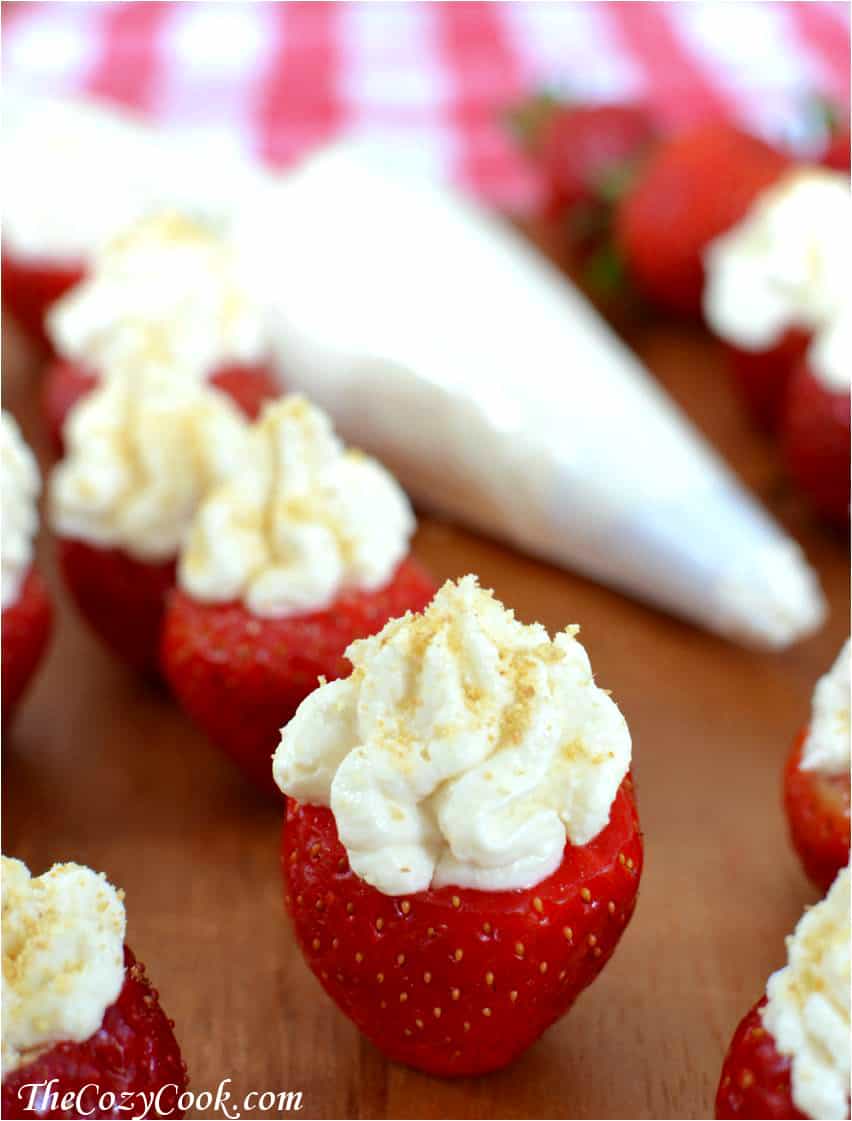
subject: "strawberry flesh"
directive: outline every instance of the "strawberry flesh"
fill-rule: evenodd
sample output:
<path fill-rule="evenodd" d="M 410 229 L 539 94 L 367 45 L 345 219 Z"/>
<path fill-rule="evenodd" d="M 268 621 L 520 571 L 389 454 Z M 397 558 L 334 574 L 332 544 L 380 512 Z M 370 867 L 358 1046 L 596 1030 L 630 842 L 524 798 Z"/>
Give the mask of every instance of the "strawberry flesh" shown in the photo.
<path fill-rule="evenodd" d="M 850 844 L 850 781 L 848 773 L 828 776 L 814 771 L 801 769 L 802 752 L 807 731 L 803 731 L 795 741 L 784 770 L 784 802 L 792 841 L 808 876 L 822 891 L 827 891 L 841 868 L 845 867 L 849 860 Z"/>
<path fill-rule="evenodd" d="M 2 715 L 4 724 L 11 718 L 45 651 L 51 634 L 53 611 L 46 587 L 37 571 L 32 566 L 27 573 L 16 601 L 2 610 Z"/>
<path fill-rule="evenodd" d="M 788 387 L 780 429 L 782 453 L 790 477 L 806 496 L 817 513 L 827 521 L 841 527 L 848 527 L 850 500 L 850 391 L 836 391 L 829 388 L 813 373 L 806 361 L 802 361 L 793 374 Z"/>
<path fill-rule="evenodd" d="M 381 894 L 351 870 L 330 809 L 288 802 L 281 848 L 286 902 L 305 960 L 337 1005 L 388 1058 L 439 1076 L 477 1075 L 495 1070 L 512 1061 L 568 1010 L 582 990 L 593 981 L 612 954 L 632 914 L 642 868 L 642 843 L 630 777 L 616 794 L 608 825 L 594 840 L 578 848 L 567 843 L 559 869 L 532 889 L 497 892 L 448 887 L 398 897 Z"/>
<path fill-rule="evenodd" d="M 159 646 L 167 596 L 175 582 L 176 560 L 172 559 L 157 563 L 141 561 L 118 549 L 103 548 L 80 540 L 61 537 L 58 541 L 59 564 L 66 585 L 80 612 L 91 628 L 108 647 L 131 667 L 143 673 L 157 675 L 159 666 Z"/>
<path fill-rule="evenodd" d="M 721 1120 L 739 1118 L 761 1121 L 765 1119 L 801 1119 L 806 1117 L 795 1108 L 792 1098 L 790 1059 L 778 1053 L 773 1037 L 762 1024 L 760 1011 L 767 1001 L 765 997 L 753 1007 L 738 1026 L 725 1059 L 716 1098 L 715 1117 Z"/>
<path fill-rule="evenodd" d="M 46 333 L 44 323 L 45 316 L 51 305 L 84 277 L 84 269 L 78 265 L 26 258 L 3 253 L 0 271 L 3 306 L 24 329 L 32 340 L 45 350 L 51 350 L 51 345 Z"/>
<path fill-rule="evenodd" d="M 780 177 L 789 166 L 789 159 L 758 139 L 725 124 L 710 123 L 681 134 L 658 146 L 637 174 L 629 190 L 622 197 L 615 216 L 615 239 L 630 275 L 647 297 L 669 311 L 692 316 L 700 315 L 704 278 L 703 253 L 711 241 L 740 221 L 758 195 Z"/>
<path fill-rule="evenodd" d="M 192 719 L 265 791 L 278 798 L 281 794 L 271 778 L 271 757 L 279 741 L 281 727 L 291 719 L 302 700 L 315 689 L 320 675 L 329 680 L 347 676 L 352 667 L 343 654 L 351 641 L 377 633 L 390 618 L 424 609 L 436 591 L 432 578 L 411 558 L 402 563 L 386 587 L 373 591 L 346 591 L 326 610 L 282 618 L 262 618 L 251 613 L 242 603 L 201 604 L 179 589 L 172 595 L 165 623 L 162 646 L 162 669 L 175 695 Z"/>

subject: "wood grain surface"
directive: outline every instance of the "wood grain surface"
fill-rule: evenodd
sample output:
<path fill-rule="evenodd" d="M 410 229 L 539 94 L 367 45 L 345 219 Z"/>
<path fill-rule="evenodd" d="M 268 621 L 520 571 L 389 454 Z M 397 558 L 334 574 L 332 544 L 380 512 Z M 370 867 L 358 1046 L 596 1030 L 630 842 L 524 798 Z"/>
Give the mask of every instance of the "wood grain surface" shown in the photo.
<path fill-rule="evenodd" d="M 281 808 L 262 802 L 165 696 L 116 664 L 86 632 L 57 579 L 50 537 L 42 531 L 38 556 L 56 597 L 57 623 L 51 653 L 4 744 L 4 849 L 40 871 L 56 860 L 90 863 L 126 889 L 130 943 L 146 965 L 177 1030 L 195 1090 L 212 1089 L 228 1078 L 235 1101 L 251 1090 L 302 1091 L 304 1116 L 314 1118 L 709 1118 L 724 1049 L 736 1024 L 785 955 L 783 941 L 805 904 L 815 900 L 790 850 L 779 800 L 781 765 L 795 731 L 806 719 L 812 685 L 833 659 L 849 627 L 848 544 L 817 527 L 785 485 L 771 446 L 750 431 L 729 391 L 717 346 L 696 330 L 652 323 L 633 333 L 632 342 L 657 376 L 800 541 L 821 575 L 832 611 L 821 634 L 782 654 L 750 653 L 573 576 L 436 521 L 423 519 L 414 551 L 441 579 L 474 571 L 523 619 L 556 628 L 578 621 L 600 683 L 612 689 L 631 726 L 647 863 L 636 915 L 610 965 L 568 1016 L 510 1069 L 478 1080 L 437 1081 L 387 1063 L 332 1006 L 298 956 L 283 909 L 278 862 Z M 44 448 L 37 410 L 39 363 L 9 328 L 5 332 L 4 399 L 38 449 Z M 281 1116 L 276 1109 L 242 1116 Z"/>

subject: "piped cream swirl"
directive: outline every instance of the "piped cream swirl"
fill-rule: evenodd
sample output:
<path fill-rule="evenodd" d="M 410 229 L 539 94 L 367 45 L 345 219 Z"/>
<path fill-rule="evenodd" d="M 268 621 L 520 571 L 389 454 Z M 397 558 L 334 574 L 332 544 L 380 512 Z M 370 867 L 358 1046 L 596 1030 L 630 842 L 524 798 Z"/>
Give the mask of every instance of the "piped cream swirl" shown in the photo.
<path fill-rule="evenodd" d="M 8 607 L 16 602 L 33 559 L 33 543 L 38 527 L 37 501 L 41 487 L 39 472 L 34 456 L 25 442 L 15 421 L 10 414 L 4 411 L 0 415 L 0 498 L 3 522 L 0 553 L 2 576 L 2 608 Z"/>
<path fill-rule="evenodd" d="M 571 627 L 551 640 L 541 624 L 523 625 L 471 576 L 443 586 L 425 612 L 391 621 L 377 636 L 354 642 L 346 652 L 355 669 L 349 678 L 322 685 L 305 700 L 284 730 L 272 765 L 280 789 L 301 802 L 330 806 L 354 871 L 383 893 L 396 895 L 448 884 L 491 890 L 522 888 L 538 883 L 558 868 L 566 842 L 585 845 L 607 825 L 613 800 L 630 764 L 631 740 L 625 720 L 608 694 L 595 685 L 588 657 Z"/>
<path fill-rule="evenodd" d="M 202 383 L 172 377 L 169 369 L 151 368 L 118 372 L 104 381 L 73 410 L 65 427 L 66 456 L 54 470 L 50 483 L 50 519 L 54 531 L 63 537 L 76 538 L 107 548 L 120 548 L 141 561 L 159 562 L 176 556 L 196 510 L 206 493 L 242 464 L 249 426 L 227 396 Z"/>
<path fill-rule="evenodd" d="M 345 589 L 375 590 L 387 584 L 406 555 L 415 524 L 409 503 L 396 481 L 377 461 L 341 445 L 326 414 L 303 398 L 293 396 L 268 406 L 253 428 L 242 469 L 205 499 L 195 519 L 179 565 L 179 583 L 192 597 L 209 603 L 240 599 L 259 616 L 282 616 L 324 609 Z"/>

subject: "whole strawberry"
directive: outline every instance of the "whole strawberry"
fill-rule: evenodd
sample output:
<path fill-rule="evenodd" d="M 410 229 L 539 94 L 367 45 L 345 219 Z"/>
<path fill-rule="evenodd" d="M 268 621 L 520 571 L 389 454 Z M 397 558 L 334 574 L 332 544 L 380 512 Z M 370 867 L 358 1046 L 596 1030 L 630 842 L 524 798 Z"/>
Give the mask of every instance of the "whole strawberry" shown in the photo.
<path fill-rule="evenodd" d="M 789 165 L 789 159 L 760 140 L 726 124 L 714 123 L 695 128 L 660 144 L 646 160 L 616 208 L 614 239 L 630 277 L 648 298 L 668 310 L 692 316 L 700 314 L 704 279 L 703 252 L 711 241 L 740 220 L 758 194 L 777 179 Z"/>
<path fill-rule="evenodd" d="M 739 1118 L 746 1119 L 802 1119 L 807 1116 L 796 1109 L 792 1099 L 790 1058 L 779 1054 L 772 1036 L 762 1024 L 760 1012 L 767 1002 L 765 996 L 748 1013 L 737 1028 L 725 1059 L 716 1098 L 715 1115 L 718 1120 Z"/>
<path fill-rule="evenodd" d="M 71 409 L 97 386 L 100 380 L 95 374 L 73 361 L 57 360 L 45 371 L 41 399 L 42 412 L 51 446 L 56 454 L 61 456 L 65 450 L 62 437 L 62 428 Z M 264 364 L 233 364 L 219 367 L 207 380 L 231 399 L 248 419 L 255 419 L 265 402 L 279 396 L 280 386 L 271 368 Z"/>
<path fill-rule="evenodd" d="M 263 791 L 281 797 L 271 775 L 270 760 L 278 741 L 280 728 L 289 721 L 302 701 L 316 686 L 319 678 L 336 679 L 351 671 L 343 653 L 352 641 L 375 633 L 391 618 L 411 610 L 421 610 L 433 596 L 436 587 L 430 576 L 412 559 L 405 560 L 385 587 L 375 591 L 346 591 L 327 609 L 278 619 L 257 617 L 238 602 L 223 604 L 198 602 L 178 588 L 172 594 L 164 621 L 161 651 L 161 669 L 183 708 L 213 742 L 220 746 Z"/>
<path fill-rule="evenodd" d="M 125 946 L 125 980 L 117 1000 L 106 1010 L 100 1029 L 85 1042 L 60 1042 L 5 1077 L 2 1084 L 2 1113 L 4 1117 L 80 1118 L 81 1114 L 72 1103 L 69 1109 L 62 1106 L 63 1099 L 78 1095 L 82 1113 L 91 1118 L 118 1118 L 137 1114 L 128 1113 L 128 1101 L 134 1109 L 144 1109 L 142 1095 L 156 1095 L 157 1109 L 155 1116 L 181 1118 L 185 1112 L 177 1103 L 187 1085 L 187 1073 L 172 1025 L 160 1006 L 158 994 L 147 979 L 143 965 L 136 960 L 130 948 Z M 104 1109 L 101 1104 L 106 1098 L 113 1106 Z M 33 1090 L 33 1084 L 44 1084 L 46 1089 Z M 35 1110 L 28 1111 L 35 1092 Z"/>
<path fill-rule="evenodd" d="M 547 212 L 552 217 L 563 217 L 578 206 L 607 207 L 626 184 L 640 159 L 644 156 L 656 139 L 657 134 L 652 118 L 642 106 L 627 103 L 591 104 L 539 101 L 523 107 L 514 114 L 517 130 L 543 175 L 547 199 Z"/>
<path fill-rule="evenodd" d="M 286 904 L 307 963 L 338 1006 L 388 1058 L 439 1076 L 477 1075 L 497 1069 L 512 1061 L 564 1014 L 609 960 L 632 914 L 642 868 L 642 845 L 630 779 L 625 780 L 613 804 L 609 825 L 589 844 L 576 848 L 567 844 L 559 869 L 532 889 L 500 892 L 444 887 L 398 897 L 382 894 L 353 873 L 329 809 L 288 802 L 282 849 Z"/>
<path fill-rule="evenodd" d="M 806 496 L 817 513 L 833 524 L 844 528 L 849 523 L 850 501 L 850 388 L 831 384 L 817 374 L 810 356 L 800 363 L 790 380 L 780 422 L 780 435 L 783 458 L 790 477 Z"/>

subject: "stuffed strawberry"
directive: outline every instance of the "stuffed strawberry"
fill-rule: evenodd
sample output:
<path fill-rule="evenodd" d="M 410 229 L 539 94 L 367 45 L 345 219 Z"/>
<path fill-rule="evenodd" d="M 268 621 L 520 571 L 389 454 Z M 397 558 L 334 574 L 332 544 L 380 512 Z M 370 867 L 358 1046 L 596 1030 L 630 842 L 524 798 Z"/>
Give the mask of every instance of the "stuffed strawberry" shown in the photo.
<path fill-rule="evenodd" d="M 818 887 L 826 891 L 840 868 L 848 864 L 850 848 L 850 648 L 847 640 L 831 670 L 818 682 L 814 692 L 809 725 L 795 742 L 784 772 L 784 801 L 793 842 L 808 875 Z"/>
<path fill-rule="evenodd" d="M 141 965 L 123 942 L 126 921 L 122 893 L 88 868 L 74 864 L 60 864 L 35 879 L 22 862 L 3 857 L 3 1047 L 2 1112 L 4 1117 L 99 1118 L 141 1115 L 146 1102 L 157 1101 L 156 1116 L 184 1117 L 181 1097 L 188 1081 L 171 1021 L 165 1015 Z"/>
<path fill-rule="evenodd" d="M 719 1119 L 840 1119 L 849 1118 L 850 1048 L 849 1043 L 850 1021 L 849 993 L 850 983 L 849 869 L 841 870 L 826 898 L 804 914 L 787 944 L 788 963 L 770 977 L 765 995 L 746 1015 L 734 1035 L 723 1066 L 717 1094 L 715 1116 Z"/>
<path fill-rule="evenodd" d="M 483 1074 L 511 1062 L 564 1013 L 610 958 L 633 912 L 642 864 L 642 844 L 629 773 L 630 735 L 616 704 L 594 683 L 586 653 L 570 628 L 552 640 L 541 625 L 524 626 L 472 577 L 444 585 L 425 612 L 392 621 L 376 636 L 353 643 L 346 654 L 355 668 L 349 677 L 322 685 L 306 699 L 282 734 L 272 771 L 288 802 L 282 847 L 286 902 L 306 961 L 340 1009 L 391 1059 L 440 1076 Z"/>
<path fill-rule="evenodd" d="M 10 718 L 44 654 L 50 636 L 52 621 L 52 607 L 46 588 L 33 563 L 33 542 L 38 526 L 37 499 L 40 489 L 40 478 L 35 460 L 12 417 L 4 411 L 0 417 L 0 489 L 2 493 L 3 528 L 2 539 L 2 714 L 4 724 Z"/>
<path fill-rule="evenodd" d="M 783 174 L 789 163 L 786 157 L 756 138 L 725 124 L 707 124 L 676 136 L 658 146 L 641 167 L 616 207 L 614 239 L 629 275 L 646 297 L 668 310 L 695 316 L 700 312 L 704 282 L 704 253 L 711 241 L 740 221 L 758 195 Z"/>
<path fill-rule="evenodd" d="M 778 428 L 790 382 L 803 360 L 810 360 L 811 346 L 840 317 L 848 286 L 846 240 L 852 233 L 852 199 L 845 176 L 819 169 L 799 169 L 784 175 L 778 182 L 759 194 L 741 221 L 710 244 L 705 255 L 706 281 L 703 307 L 709 325 L 727 345 L 737 386 L 752 417 L 760 426 L 772 430 Z M 834 365 L 848 367 L 835 345 Z"/>
<path fill-rule="evenodd" d="M 788 474 L 820 516 L 838 527 L 848 527 L 850 512 L 850 387 L 852 368 L 849 364 L 852 352 L 847 346 L 848 324 L 827 327 L 813 343 L 806 359 L 799 364 L 791 378 L 784 404 L 780 428 L 781 449 Z"/>
<path fill-rule="evenodd" d="M 343 654 L 353 640 L 376 633 L 391 617 L 426 606 L 436 589 L 430 577 L 407 555 L 414 522 L 407 500 L 393 478 L 377 462 L 341 446 L 326 415 L 300 397 L 289 397 L 267 407 L 254 427 L 241 472 L 210 494 L 198 511 L 179 561 L 178 588 L 169 603 L 163 634 L 162 666 L 172 689 L 191 717 L 264 789 L 277 794 L 269 766 L 281 729 L 321 678 L 336 679 L 350 670 Z"/>
<path fill-rule="evenodd" d="M 210 229 L 175 212 L 162 212 L 143 219 L 109 244 L 95 260 L 87 278 L 54 306 L 48 319 L 48 329 L 59 359 L 48 372 L 43 395 L 44 417 L 54 445 L 61 452 L 61 431 L 68 412 L 101 378 L 110 376 L 114 368 L 148 367 L 154 361 L 177 376 L 207 380 L 226 393 L 253 420 L 264 400 L 278 395 L 277 381 L 268 360 L 268 342 L 260 301 L 252 292 L 253 283 L 236 251 Z"/>
<path fill-rule="evenodd" d="M 156 672 L 165 599 L 173 584 L 177 556 L 195 511 L 208 490 L 242 464 L 249 426 L 228 396 L 192 378 L 175 378 L 170 369 L 150 368 L 115 372 L 74 408 L 64 432 L 69 451 L 52 472 L 50 487 L 50 517 L 57 538 L 61 572 L 74 601 L 95 632 L 125 661 L 141 671 Z"/>

